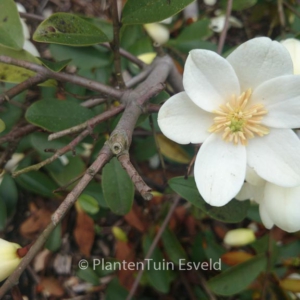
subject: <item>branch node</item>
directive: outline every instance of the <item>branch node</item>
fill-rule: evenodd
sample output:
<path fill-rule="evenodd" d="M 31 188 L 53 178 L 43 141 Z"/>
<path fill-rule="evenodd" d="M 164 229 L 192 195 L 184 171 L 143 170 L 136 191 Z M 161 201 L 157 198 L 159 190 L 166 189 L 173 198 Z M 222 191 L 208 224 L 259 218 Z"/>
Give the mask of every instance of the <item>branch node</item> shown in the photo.
<path fill-rule="evenodd" d="M 115 131 L 110 137 L 108 141 L 106 142 L 110 148 L 114 155 L 121 155 L 119 154 L 126 152 L 124 151 L 128 151 L 129 145 L 128 137 L 125 131 L 123 130 L 115 130 Z"/>

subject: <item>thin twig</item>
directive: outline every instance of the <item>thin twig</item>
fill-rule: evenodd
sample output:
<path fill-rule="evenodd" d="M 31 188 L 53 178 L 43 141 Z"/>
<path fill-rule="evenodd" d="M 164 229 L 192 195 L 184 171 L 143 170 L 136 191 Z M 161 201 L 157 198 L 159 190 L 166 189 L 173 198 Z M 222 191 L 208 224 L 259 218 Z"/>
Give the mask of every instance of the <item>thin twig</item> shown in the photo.
<path fill-rule="evenodd" d="M 117 157 L 122 166 L 126 171 L 134 184 L 136 188 L 145 200 L 151 200 L 153 196 L 151 193 L 151 189 L 144 181 L 138 173 L 130 161 L 129 154 L 127 153 L 128 154 L 123 154 Z"/>
<path fill-rule="evenodd" d="M 167 226 L 172 215 L 179 202 L 180 198 L 180 196 L 176 196 L 172 205 L 170 208 L 168 213 L 164 220 L 155 237 L 145 257 L 143 262 L 144 266 L 139 271 L 137 275 L 130 291 L 126 299 L 127 300 L 131 300 L 134 295 L 135 292 L 138 287 L 140 281 L 144 271 L 147 259 L 151 258 L 152 254 L 156 247 L 164 231 Z"/>
<path fill-rule="evenodd" d="M 127 88 L 130 88 L 134 86 L 142 81 L 149 75 L 153 68 L 153 65 L 149 65 L 137 75 L 129 80 L 125 83 Z"/>
<path fill-rule="evenodd" d="M 283 5 L 285 6 L 290 10 L 297 16 L 300 18 L 300 13 L 291 5 L 287 2 L 286 1 L 282 1 Z"/>
<path fill-rule="evenodd" d="M 43 167 L 44 166 L 49 164 L 67 152 L 73 150 L 79 142 L 80 142 L 90 133 L 88 129 L 84 131 L 73 140 L 67 145 L 57 151 L 54 155 L 43 161 L 39 163 L 22 169 L 12 173 L 12 177 L 16 177 L 24 173 L 26 173 L 32 171 L 36 171 Z"/>
<path fill-rule="evenodd" d="M 98 124 L 118 114 L 124 110 L 124 105 L 120 105 L 118 106 L 113 108 L 107 111 L 103 112 L 103 113 L 92 118 L 85 122 L 70 128 L 49 135 L 48 139 L 49 141 L 71 134 L 78 132 L 87 128 L 92 129 Z"/>
<path fill-rule="evenodd" d="M 39 129 L 36 126 L 29 124 L 21 127 L 18 127 L 14 129 L 9 133 L 4 136 L 0 137 L 0 145 L 6 142 L 10 142 L 14 140 L 29 134 Z"/>
<path fill-rule="evenodd" d="M 48 78 L 44 75 L 38 74 L 37 75 L 26 80 L 13 87 L 0 96 L 0 104 L 4 102 L 5 101 L 10 101 L 10 99 L 19 94 L 25 90 L 35 85 L 45 81 Z"/>
<path fill-rule="evenodd" d="M 283 1 L 281 0 L 277 0 L 277 6 L 279 18 L 280 24 L 283 30 L 285 27 L 285 17 L 283 7 Z"/>
<path fill-rule="evenodd" d="M 46 19 L 42 16 L 41 16 L 29 13 L 25 13 L 19 12 L 20 16 L 23 18 L 32 20 L 37 21 L 43 21 Z"/>
<path fill-rule="evenodd" d="M 217 50 L 218 55 L 219 54 L 221 54 L 224 46 L 225 41 L 227 34 L 229 22 L 229 19 L 231 14 L 232 8 L 232 4 L 233 0 L 228 0 L 227 2 L 227 6 L 225 18 L 225 22 L 223 30 L 220 36 L 219 42 Z"/>
<path fill-rule="evenodd" d="M 117 1 L 115 0 L 110 0 L 111 13 L 113 22 L 113 40 L 111 43 L 111 49 L 113 50 L 114 56 L 114 63 L 115 73 L 118 85 L 120 89 L 124 89 L 126 87 L 124 81 L 122 74 L 121 64 L 120 49 L 120 43 L 119 38 L 121 23 L 120 25 L 118 10 Z"/>
<path fill-rule="evenodd" d="M 35 64 L 27 61 L 19 60 L 6 56 L 0 55 L 0 62 L 17 66 L 23 68 L 31 70 L 43 76 L 65 82 L 70 82 L 84 87 L 88 89 L 106 94 L 119 99 L 121 98 L 124 92 L 103 84 L 99 82 L 76 75 L 63 72 L 54 72 L 41 65 Z"/>

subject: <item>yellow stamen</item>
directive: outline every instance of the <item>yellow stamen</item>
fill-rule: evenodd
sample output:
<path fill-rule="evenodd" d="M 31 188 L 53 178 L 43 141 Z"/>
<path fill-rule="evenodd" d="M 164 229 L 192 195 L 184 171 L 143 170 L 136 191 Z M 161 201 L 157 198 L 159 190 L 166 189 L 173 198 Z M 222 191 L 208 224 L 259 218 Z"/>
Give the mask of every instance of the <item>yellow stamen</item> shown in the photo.
<path fill-rule="evenodd" d="M 217 133 L 223 131 L 222 138 L 227 142 L 233 142 L 234 144 L 238 144 L 247 145 L 248 139 L 252 138 L 256 135 L 261 137 L 269 133 L 269 129 L 266 127 L 260 124 L 263 117 L 267 112 L 262 104 L 256 104 L 252 106 L 249 106 L 249 100 L 252 93 L 251 89 L 246 90 L 248 91 L 242 93 L 239 97 L 233 96 L 229 102 L 224 105 L 220 105 L 219 109 L 212 112 L 217 115 L 214 119 L 214 124 L 209 128 L 209 132 L 213 132 Z"/>

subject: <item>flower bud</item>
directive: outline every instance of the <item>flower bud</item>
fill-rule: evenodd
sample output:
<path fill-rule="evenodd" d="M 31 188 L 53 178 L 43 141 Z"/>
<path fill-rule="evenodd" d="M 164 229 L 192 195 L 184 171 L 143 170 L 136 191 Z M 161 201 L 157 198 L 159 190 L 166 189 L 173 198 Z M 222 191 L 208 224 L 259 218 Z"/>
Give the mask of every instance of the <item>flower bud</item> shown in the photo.
<path fill-rule="evenodd" d="M 160 24 L 156 23 L 151 23 L 149 24 L 144 24 L 144 27 L 147 32 L 152 39 L 156 42 L 162 45 L 163 44 L 164 44 L 169 40 L 169 36 L 170 34 L 168 28 Z"/>
<path fill-rule="evenodd" d="M 112 232 L 115 238 L 120 241 L 124 242 L 128 242 L 128 239 L 126 234 L 120 227 L 114 226 L 112 228 Z"/>
<path fill-rule="evenodd" d="M 224 239 L 224 243 L 230 246 L 243 246 L 255 241 L 255 236 L 252 230 L 250 229 L 240 228 L 242 229 L 237 229 L 228 231 L 225 236 Z"/>
<path fill-rule="evenodd" d="M 21 246 L 15 243 L 13 243 L 0 239 L 0 282 L 7 278 L 17 267 L 19 264 L 21 260 L 22 259 L 18 256 L 17 251 Z"/>

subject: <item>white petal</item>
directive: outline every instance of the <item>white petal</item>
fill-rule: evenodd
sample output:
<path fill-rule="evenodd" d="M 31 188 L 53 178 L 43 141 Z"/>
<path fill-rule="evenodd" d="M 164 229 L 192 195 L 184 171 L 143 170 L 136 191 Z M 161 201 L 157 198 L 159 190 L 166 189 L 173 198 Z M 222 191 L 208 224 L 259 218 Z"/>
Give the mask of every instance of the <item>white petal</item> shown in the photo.
<path fill-rule="evenodd" d="M 158 124 L 163 134 L 170 139 L 180 144 L 197 143 L 202 143 L 210 134 L 207 129 L 213 124 L 213 115 L 204 111 L 192 102 L 184 91 L 173 96 L 165 102 L 159 111 L 158 116 Z"/>
<path fill-rule="evenodd" d="M 237 195 L 236 194 L 235 199 L 241 201 L 246 200 L 253 199 L 253 194 L 254 196 L 253 190 L 254 186 L 253 186 L 246 182 L 247 183 L 244 183 L 241 189 Z"/>
<path fill-rule="evenodd" d="M 275 225 L 288 232 L 294 232 L 300 230 L 300 187 L 288 188 L 284 188 L 267 182 L 265 190 L 264 206 L 270 217 Z"/>
<path fill-rule="evenodd" d="M 294 74 L 300 74 L 300 41 L 296 39 L 292 38 L 281 41 L 281 43 L 287 49 L 291 56 L 293 62 L 294 68 Z"/>
<path fill-rule="evenodd" d="M 151 38 L 156 42 L 160 44 L 164 44 L 169 40 L 169 36 L 170 34 L 168 28 L 158 23 L 152 23 L 148 24 L 144 24 L 144 27 Z"/>
<path fill-rule="evenodd" d="M 251 139 L 247 147 L 247 157 L 249 166 L 253 168 L 257 173 L 260 176 L 266 180 L 280 186 L 291 187 L 300 185 L 300 141 L 297 136 L 292 130 L 286 129 L 271 129 L 269 134 L 263 137 L 259 137 Z"/>
<path fill-rule="evenodd" d="M 254 170 L 254 169 L 248 166 L 247 165 L 246 176 L 246 181 L 252 185 L 255 186 L 262 186 L 264 185 L 266 181 L 257 174 Z"/>
<path fill-rule="evenodd" d="M 38 56 L 39 57 L 40 55 L 38 51 L 34 45 L 28 40 L 25 40 L 24 44 L 23 49 L 27 51 L 32 55 L 34 56 Z"/>
<path fill-rule="evenodd" d="M 214 52 L 207 50 L 192 50 L 187 59 L 184 70 L 183 80 L 183 84 L 186 92 L 192 100 L 196 104 L 203 109 L 210 112 L 219 108 L 220 105 L 230 100 L 231 96 L 240 94 L 239 84 L 238 79 L 231 65 L 223 58 Z"/>
<path fill-rule="evenodd" d="M 233 67 L 240 81 L 241 91 L 245 91 L 250 88 L 253 90 L 263 82 L 276 77 L 291 74 L 293 74 L 293 63 L 287 50 L 281 44 L 266 37 L 262 37 L 249 40 L 241 45 L 228 56 L 227 59 Z"/>
<path fill-rule="evenodd" d="M 300 76 L 292 75 L 287 75 L 272 79 L 262 84 L 254 91 L 251 99 L 251 103 L 259 103 L 263 104 L 268 112 L 263 118 L 262 123 L 265 125 L 277 128 L 295 128 L 300 127 Z"/>
<path fill-rule="evenodd" d="M 270 217 L 268 211 L 268 210 L 265 206 L 264 202 L 259 205 L 259 211 L 261 219 L 264 225 L 267 229 L 271 229 L 274 225 L 274 223 Z"/>
<path fill-rule="evenodd" d="M 245 178 L 246 168 L 246 151 L 244 146 L 224 142 L 220 136 L 216 134 L 212 134 L 202 145 L 196 158 L 194 171 L 196 184 L 200 193 L 206 202 L 213 206 L 223 206 L 236 196 L 243 184 Z"/>
<path fill-rule="evenodd" d="M 217 32 L 219 33 L 223 31 L 225 24 L 225 19 L 226 19 L 225 15 L 221 15 L 213 18 L 211 18 L 209 27 L 215 32 Z"/>

